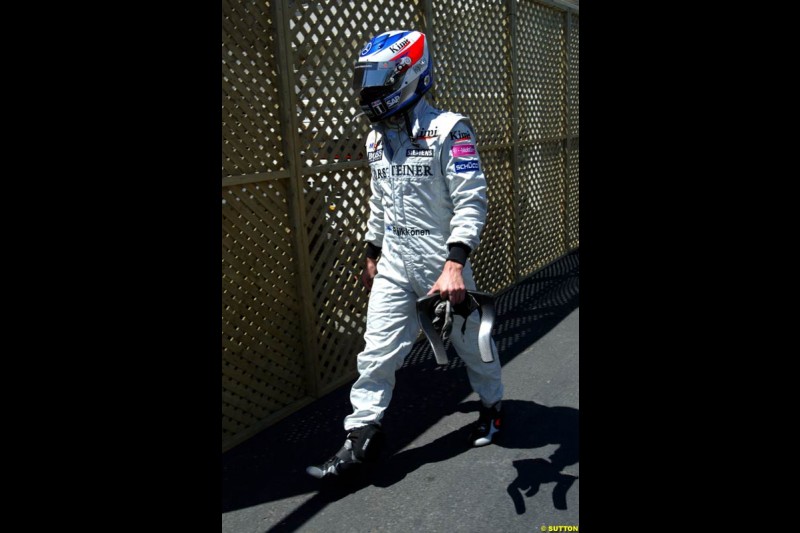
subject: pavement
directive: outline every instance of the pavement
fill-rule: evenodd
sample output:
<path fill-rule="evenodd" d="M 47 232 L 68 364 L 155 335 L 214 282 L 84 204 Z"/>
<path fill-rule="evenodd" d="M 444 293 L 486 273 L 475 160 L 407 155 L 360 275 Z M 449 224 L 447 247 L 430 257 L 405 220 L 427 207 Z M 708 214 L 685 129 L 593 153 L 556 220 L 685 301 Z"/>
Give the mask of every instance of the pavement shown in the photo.
<path fill-rule="evenodd" d="M 576 531 L 579 524 L 579 254 L 576 249 L 497 296 L 494 335 L 503 367 L 504 397 L 504 427 L 500 441 L 482 448 L 471 448 L 466 441 L 470 426 L 477 418 L 478 398 L 469 386 L 464 364 L 450 347 L 448 366 L 437 366 L 428 343 L 418 342 L 398 373 L 393 400 L 382 422 L 388 439 L 381 461 L 345 482 L 313 479 L 304 472 L 309 464 L 320 464 L 338 450 L 345 436 L 341 421 L 350 411 L 348 383 L 222 455 L 222 533 L 328 532 L 488 532 Z"/>

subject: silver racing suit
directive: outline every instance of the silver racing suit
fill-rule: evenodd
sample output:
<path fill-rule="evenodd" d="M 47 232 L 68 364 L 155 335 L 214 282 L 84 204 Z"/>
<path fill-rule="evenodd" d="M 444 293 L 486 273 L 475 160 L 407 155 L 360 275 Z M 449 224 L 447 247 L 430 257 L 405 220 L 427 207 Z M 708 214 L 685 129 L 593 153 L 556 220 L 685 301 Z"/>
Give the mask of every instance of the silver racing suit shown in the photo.
<path fill-rule="evenodd" d="M 359 377 L 352 387 L 350 397 L 354 411 L 343 421 L 347 431 L 373 422 L 379 423 L 390 402 L 395 382 L 395 374 L 412 348 L 420 329 L 415 306 L 416 299 L 427 294 L 441 274 L 449 253 L 448 244 L 459 243 L 473 250 L 477 247 L 487 212 L 486 182 L 470 121 L 462 115 L 435 109 L 423 97 L 409 114 L 413 138 L 409 138 L 404 120 L 376 122 L 366 141 L 371 173 L 371 192 L 367 242 L 382 250 L 369 300 L 364 350 L 356 357 Z M 453 324 L 451 341 L 467 368 L 468 380 L 484 405 L 488 407 L 502 399 L 501 366 L 493 341 L 494 362 L 485 364 L 480 357 L 478 336 L 480 321 L 475 311 L 469 318 L 465 333 L 460 332 L 464 318 L 456 316 Z M 462 270 L 467 290 L 476 290 L 471 268 L 467 260 Z"/>

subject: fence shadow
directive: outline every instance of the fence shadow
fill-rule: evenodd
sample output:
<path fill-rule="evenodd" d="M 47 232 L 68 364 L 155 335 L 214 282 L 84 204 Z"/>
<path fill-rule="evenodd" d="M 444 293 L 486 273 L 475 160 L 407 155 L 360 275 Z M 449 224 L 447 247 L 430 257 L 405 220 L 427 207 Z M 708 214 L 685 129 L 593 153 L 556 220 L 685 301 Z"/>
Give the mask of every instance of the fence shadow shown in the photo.
<path fill-rule="evenodd" d="M 424 446 L 405 451 L 401 450 L 444 417 L 457 411 L 478 411 L 477 402 L 463 402 L 471 393 L 464 364 L 451 349 L 449 365 L 437 366 L 427 342 L 418 342 L 397 374 L 397 384 L 391 405 L 382 423 L 388 437 L 380 469 L 365 472 L 346 483 L 325 484 L 305 474 L 305 466 L 325 459 L 338 449 L 344 437 L 341 420 L 350 412 L 349 386 L 343 386 L 222 455 L 222 513 L 304 494 L 316 493 L 268 531 L 293 531 L 329 504 L 371 485 L 389 487 L 424 464 L 443 461 L 467 450 L 467 425 Z M 497 314 L 494 335 L 501 361 L 505 365 L 547 333 L 579 305 L 579 255 L 576 249 L 501 294 L 496 301 Z M 558 477 L 562 467 L 577 462 L 577 410 L 563 407 L 546 407 L 527 401 L 504 400 L 504 409 L 518 426 L 506 428 L 504 438 L 497 445 L 514 448 L 535 448 L 550 444 L 561 445 L 550 459 L 527 459 L 514 462 L 519 476 L 507 489 L 519 514 L 525 510 L 521 490 L 528 496 L 534 495 L 542 483 L 556 482 L 554 494 L 565 495 L 574 480 Z M 555 506 L 567 504 L 560 497 Z M 526 430 L 535 426 L 536 432 Z"/>

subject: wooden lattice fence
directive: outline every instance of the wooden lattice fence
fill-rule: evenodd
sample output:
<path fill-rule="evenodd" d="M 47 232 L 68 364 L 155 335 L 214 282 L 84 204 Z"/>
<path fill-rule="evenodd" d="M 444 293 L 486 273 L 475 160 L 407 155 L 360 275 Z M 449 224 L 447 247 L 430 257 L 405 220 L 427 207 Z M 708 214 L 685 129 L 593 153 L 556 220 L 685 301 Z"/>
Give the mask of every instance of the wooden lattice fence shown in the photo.
<path fill-rule="evenodd" d="M 367 119 L 352 119 L 360 112 L 351 91 L 352 67 L 358 52 L 371 36 L 393 29 L 420 29 L 431 39 L 436 84 L 430 96 L 435 106 L 471 116 L 489 188 L 490 209 L 481 244 L 471 257 L 479 289 L 498 292 L 578 246 L 579 201 L 579 11 L 575 3 L 557 1 L 489 0 L 422 0 L 400 3 L 377 0 L 364 4 L 330 0 L 299 2 L 287 0 L 223 0 L 222 337 L 222 442 L 224 451 L 292 412 L 355 377 L 355 355 L 362 349 L 367 295 L 356 280 L 362 264 L 368 210 L 369 168 L 364 153 Z"/>

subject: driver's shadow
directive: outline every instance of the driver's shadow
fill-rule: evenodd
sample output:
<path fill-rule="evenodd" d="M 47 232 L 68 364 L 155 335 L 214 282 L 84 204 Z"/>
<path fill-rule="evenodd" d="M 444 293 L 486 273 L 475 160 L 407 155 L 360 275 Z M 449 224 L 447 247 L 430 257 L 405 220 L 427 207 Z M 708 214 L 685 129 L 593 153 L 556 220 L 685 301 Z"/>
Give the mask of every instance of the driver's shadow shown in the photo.
<path fill-rule="evenodd" d="M 563 471 L 567 467 L 579 462 L 579 410 L 568 407 L 546 407 L 530 402 L 511 400 L 503 403 L 503 409 L 509 408 L 505 419 L 509 422 L 498 445 L 509 448 L 538 448 L 549 444 L 559 446 L 549 457 L 515 460 L 512 464 L 517 472 L 517 477 L 506 489 L 513 502 L 517 514 L 523 514 L 526 509 L 523 496 L 531 497 L 537 494 L 543 484 L 555 483 L 552 495 L 554 507 L 559 510 L 567 510 L 567 493 L 579 476 Z"/>
<path fill-rule="evenodd" d="M 554 508 L 561 510 L 567 509 L 566 494 L 578 476 L 562 471 L 568 466 L 578 463 L 578 426 L 579 410 L 568 407 L 547 407 L 530 401 L 514 400 L 503 400 L 504 425 L 499 438 L 493 445 L 515 449 L 537 449 L 551 444 L 559 447 L 547 458 L 533 458 L 513 461 L 512 466 L 517 470 L 517 477 L 506 489 L 513 502 L 518 515 L 526 511 L 523 496 L 531 497 L 537 494 L 542 484 L 556 483 L 553 493 Z M 443 461 L 470 450 L 468 436 L 471 426 L 466 426 L 445 435 L 426 445 L 401 452 L 389 457 L 374 474 L 370 476 L 369 482 L 377 486 L 387 487 L 402 479 L 408 474 L 425 464 Z M 473 412 L 478 410 L 477 401 L 461 403 L 457 408 L 459 412 Z"/>
<path fill-rule="evenodd" d="M 509 486 L 507 490 L 514 504 L 517 514 L 525 514 L 525 506 L 523 495 L 530 497 L 536 495 L 543 483 L 556 483 L 553 493 L 553 502 L 556 509 L 567 510 L 566 496 L 567 492 L 578 476 L 563 473 L 557 465 L 545 459 L 537 458 L 513 461 L 514 466 L 518 472 L 518 476 Z"/>

